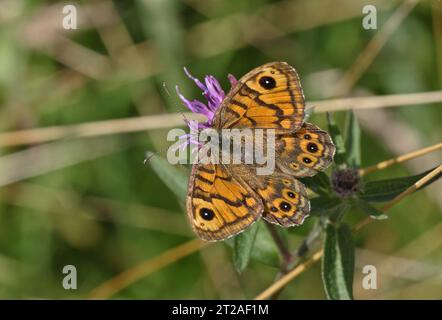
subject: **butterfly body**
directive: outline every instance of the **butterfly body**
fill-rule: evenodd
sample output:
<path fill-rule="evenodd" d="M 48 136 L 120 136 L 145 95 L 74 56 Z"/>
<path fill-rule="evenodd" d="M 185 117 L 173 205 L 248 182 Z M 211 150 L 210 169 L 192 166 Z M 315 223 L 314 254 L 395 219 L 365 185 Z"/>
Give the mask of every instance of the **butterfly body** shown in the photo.
<path fill-rule="evenodd" d="M 257 169 L 263 164 L 251 163 L 195 163 L 192 168 L 186 207 L 189 219 L 196 234 L 204 240 L 211 241 L 224 240 L 244 230 L 261 217 L 271 223 L 287 227 L 301 224 L 310 212 L 310 206 L 305 186 L 295 178 L 311 176 L 329 166 L 333 159 L 335 147 L 329 135 L 314 125 L 303 122 L 305 106 L 304 97 L 298 75 L 292 67 L 283 62 L 273 62 L 254 69 L 241 78 L 223 100 L 214 117 L 213 128 L 220 133 L 225 129 L 246 129 L 253 133 L 258 129 L 270 129 L 277 135 L 274 146 L 275 158 L 275 170 L 269 175 L 257 175 Z M 266 140 L 253 139 L 253 145 L 266 149 Z M 246 154 L 241 154 L 242 161 Z"/>

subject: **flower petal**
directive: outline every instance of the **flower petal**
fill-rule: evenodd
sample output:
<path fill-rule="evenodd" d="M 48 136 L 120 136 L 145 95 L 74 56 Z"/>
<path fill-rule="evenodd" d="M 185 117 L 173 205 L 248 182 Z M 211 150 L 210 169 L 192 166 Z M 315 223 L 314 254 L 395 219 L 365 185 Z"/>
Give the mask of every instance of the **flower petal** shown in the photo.
<path fill-rule="evenodd" d="M 178 147 L 185 149 L 188 145 L 196 147 L 192 150 L 192 154 L 203 145 L 198 140 L 194 132 L 199 132 L 201 129 L 210 128 L 214 117 L 217 110 L 221 105 L 225 97 L 225 93 L 217 79 L 213 76 L 209 75 L 204 78 L 204 83 L 191 75 L 187 68 L 184 68 L 186 75 L 195 82 L 196 85 L 203 91 L 203 95 L 207 101 L 207 105 L 196 99 L 191 101 L 185 98 L 180 92 L 178 86 L 176 86 L 176 92 L 183 103 L 190 111 L 204 115 L 208 120 L 202 124 L 196 121 L 191 121 L 184 119 L 185 122 L 192 132 L 179 137 L 180 140 L 185 140 Z M 236 85 L 238 81 L 233 75 L 229 74 L 228 78 L 232 87 Z"/>
<path fill-rule="evenodd" d="M 207 89 L 203 83 L 197 78 L 191 75 L 189 71 L 188 71 L 186 67 L 184 67 L 184 70 L 187 76 L 194 81 L 199 88 L 203 91 L 206 91 Z"/>
<path fill-rule="evenodd" d="M 228 74 L 228 78 L 232 87 L 233 87 L 237 84 L 238 80 L 236 79 L 234 75 L 230 74 Z"/>
<path fill-rule="evenodd" d="M 176 86 L 176 91 L 179 97 L 187 108 L 194 113 L 199 113 L 205 115 L 208 119 L 209 117 L 213 117 L 212 113 L 213 113 L 206 105 L 198 100 L 194 100 L 190 101 L 183 96 L 180 92 L 178 86 Z"/>

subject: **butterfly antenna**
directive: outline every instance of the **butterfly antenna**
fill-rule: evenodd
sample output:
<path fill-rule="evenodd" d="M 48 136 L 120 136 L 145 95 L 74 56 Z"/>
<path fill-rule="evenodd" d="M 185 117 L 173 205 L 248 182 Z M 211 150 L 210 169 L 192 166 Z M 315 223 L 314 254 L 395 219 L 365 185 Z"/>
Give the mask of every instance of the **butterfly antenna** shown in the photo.
<path fill-rule="evenodd" d="M 189 121 L 185 114 L 182 112 L 180 112 L 180 113 L 185 121 L 186 122 L 188 122 Z"/>
<path fill-rule="evenodd" d="M 162 85 L 166 93 L 170 98 L 171 96 L 171 95 L 167 87 L 167 86 L 166 82 L 163 82 Z"/>
<path fill-rule="evenodd" d="M 169 98 L 171 98 L 175 107 L 179 108 L 180 107 L 176 102 L 174 99 L 172 99 L 172 95 L 171 95 L 166 83 L 167 82 L 163 82 L 162 85 L 163 88 Z"/>

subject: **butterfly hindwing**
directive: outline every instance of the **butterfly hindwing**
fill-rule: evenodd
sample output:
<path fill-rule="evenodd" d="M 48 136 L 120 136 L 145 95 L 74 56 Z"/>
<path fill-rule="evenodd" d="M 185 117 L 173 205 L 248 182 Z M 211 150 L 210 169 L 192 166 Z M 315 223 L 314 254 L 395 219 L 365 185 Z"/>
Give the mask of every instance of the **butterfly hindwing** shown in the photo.
<path fill-rule="evenodd" d="M 252 189 L 239 177 L 235 177 L 227 171 L 226 167 L 222 165 L 212 164 L 194 164 L 189 182 L 189 189 L 187 201 L 187 208 L 188 216 L 194 231 L 198 236 L 204 240 L 211 241 L 223 240 L 242 231 L 250 225 L 261 216 L 263 210 L 263 206 L 260 199 Z"/>
<path fill-rule="evenodd" d="M 233 174 L 248 177 L 247 182 L 262 200 L 264 207 L 262 217 L 269 222 L 287 227 L 301 224 L 308 215 L 310 210 L 310 206 L 305 186 L 299 181 L 291 175 L 282 172 L 276 169 L 274 173 L 270 175 L 256 175 L 256 167 L 238 165 L 232 167 Z"/>
<path fill-rule="evenodd" d="M 323 131 L 313 124 L 308 123 L 304 123 L 301 129 L 293 134 L 283 135 L 277 139 L 276 145 L 277 165 L 280 170 L 295 177 L 307 177 L 312 176 L 326 169 L 332 163 L 336 148 L 327 132 Z"/>
<path fill-rule="evenodd" d="M 310 211 L 310 205 L 305 186 L 300 182 L 291 176 L 282 174 L 275 174 L 275 175 L 258 177 L 264 180 L 265 189 L 258 189 L 258 193 L 262 198 L 265 204 L 265 208 L 262 216 L 266 221 L 286 227 L 302 224 L 304 220 L 308 215 Z"/>
<path fill-rule="evenodd" d="M 272 62 L 264 65 L 253 70 L 242 77 L 226 97 L 215 117 L 214 123 L 217 128 L 254 128 L 275 129 L 277 133 L 282 133 L 293 132 L 297 130 L 301 127 L 304 115 L 305 104 L 304 97 L 300 82 L 299 77 L 294 68 L 284 62 Z"/>

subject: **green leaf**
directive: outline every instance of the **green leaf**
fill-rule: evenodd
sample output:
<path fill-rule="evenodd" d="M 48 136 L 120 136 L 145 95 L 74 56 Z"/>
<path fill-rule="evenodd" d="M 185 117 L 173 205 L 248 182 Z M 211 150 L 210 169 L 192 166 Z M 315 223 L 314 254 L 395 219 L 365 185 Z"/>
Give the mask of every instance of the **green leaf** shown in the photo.
<path fill-rule="evenodd" d="M 327 113 L 328 127 L 329 132 L 331 137 L 333 141 L 336 146 L 336 151 L 334 159 L 334 162 L 339 166 L 344 164 L 345 162 L 345 155 L 346 153 L 344 140 L 343 138 L 340 130 L 330 113 Z"/>
<path fill-rule="evenodd" d="M 334 197 L 320 196 L 310 200 L 311 209 L 310 211 L 312 216 L 321 216 L 319 215 L 328 216 L 333 215 L 338 212 L 341 212 L 347 205 L 345 202 L 338 198 Z"/>
<path fill-rule="evenodd" d="M 354 270 L 354 260 L 355 251 L 351 231 L 347 225 L 341 224 L 338 228 L 335 225 L 329 224 L 326 229 L 326 233 L 324 241 L 324 254 L 322 260 L 322 277 L 326 295 L 328 299 L 337 300 L 348 300 L 353 299 L 352 287 Z"/>
<path fill-rule="evenodd" d="M 255 223 L 243 232 L 234 238 L 233 257 L 234 266 L 237 272 L 240 273 L 246 268 L 249 262 L 252 250 L 254 246 L 256 238 L 260 225 L 259 223 Z"/>
<path fill-rule="evenodd" d="M 156 173 L 159 177 L 168 187 L 180 200 L 185 201 L 187 193 L 187 189 L 188 177 L 183 171 L 172 165 L 165 159 L 158 155 L 151 152 L 146 152 L 146 164 L 150 166 Z"/>
<path fill-rule="evenodd" d="M 372 217 L 372 218 L 380 220 L 387 219 L 388 217 L 384 212 L 371 205 L 371 204 L 364 200 L 359 198 L 355 198 L 353 199 L 352 200 L 352 204 L 353 204 L 358 208 L 362 210 L 365 213 Z"/>
<path fill-rule="evenodd" d="M 382 202 L 389 201 L 393 199 L 398 195 L 414 184 L 434 169 L 432 169 L 418 175 L 398 178 L 390 179 L 385 180 L 373 181 L 365 183 L 363 190 L 359 196 L 362 199 L 369 202 Z M 441 177 L 441 173 L 424 185 L 421 189 L 429 185 Z"/>
<path fill-rule="evenodd" d="M 345 133 L 345 140 L 346 162 L 348 166 L 353 167 L 359 167 L 361 164 L 361 152 L 360 139 L 361 133 L 359 125 L 355 116 L 352 110 L 348 110 L 346 118 Z"/>
<path fill-rule="evenodd" d="M 279 267 L 281 262 L 281 258 L 280 253 L 268 229 L 263 225 L 259 229 L 255 241 L 255 245 L 252 251 L 251 256 L 252 259 L 259 261 L 270 266 Z M 260 221 L 258 223 L 263 224 L 266 222 Z"/>
<path fill-rule="evenodd" d="M 255 260 L 270 266 L 276 267 L 280 266 L 281 259 L 278 248 L 274 242 L 272 237 L 269 232 L 268 229 L 263 226 L 264 221 L 258 221 L 253 225 L 259 225 L 255 240 L 254 245 L 250 253 L 250 259 Z M 235 238 L 242 235 L 240 234 L 233 238 L 226 240 L 225 243 L 231 247 L 235 249 Z M 234 253 L 235 256 L 235 250 Z"/>
<path fill-rule="evenodd" d="M 331 189 L 331 185 L 329 177 L 323 172 L 319 172 L 318 174 L 312 177 L 308 177 L 300 179 L 302 183 L 303 183 L 309 188 L 319 195 L 326 195 L 330 194 Z"/>

